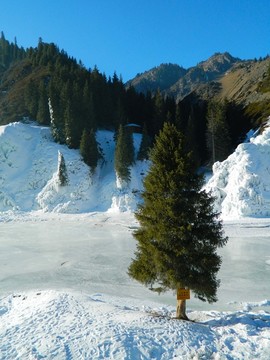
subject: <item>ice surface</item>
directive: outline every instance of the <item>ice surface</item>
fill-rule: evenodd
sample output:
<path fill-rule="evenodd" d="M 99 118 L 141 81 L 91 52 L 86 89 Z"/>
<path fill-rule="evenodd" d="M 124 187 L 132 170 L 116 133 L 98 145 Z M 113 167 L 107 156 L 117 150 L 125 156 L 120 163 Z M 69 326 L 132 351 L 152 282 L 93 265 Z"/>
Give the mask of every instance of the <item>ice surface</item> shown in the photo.
<path fill-rule="evenodd" d="M 196 323 L 175 321 L 175 295 L 171 293 L 159 296 L 130 279 L 126 272 L 135 248 L 132 232 L 137 225 L 132 214 L 109 212 L 75 215 L 33 213 L 17 215 L 0 223 L 0 261 L 1 265 L 0 282 L 0 359 L 131 359 L 247 359 L 268 359 L 270 352 L 270 315 L 267 310 L 270 304 L 269 269 L 265 261 L 270 258 L 269 219 L 225 223 L 225 231 L 230 237 L 227 247 L 222 250 L 223 262 L 220 274 L 221 284 L 218 304 L 208 305 L 192 299 L 188 304 L 188 315 Z"/>
<path fill-rule="evenodd" d="M 0 261 L 1 265 L 0 280 L 0 294 L 11 293 L 15 291 L 55 289 L 70 289 L 89 293 L 98 292 L 127 297 L 144 298 L 169 305 L 175 305 L 175 294 L 169 293 L 159 296 L 129 278 L 127 274 L 127 269 L 136 248 L 135 240 L 132 235 L 133 230 L 138 224 L 131 213 L 116 214 L 111 212 L 80 215 L 56 215 L 44 214 L 18 218 L 0 224 Z M 194 309 L 211 310 L 209 309 L 229 310 L 239 308 L 243 302 L 254 302 L 270 299 L 270 290 L 269 284 L 270 268 L 267 263 L 270 257 L 270 236 L 269 232 L 270 219 L 246 221 L 239 224 L 235 222 L 224 223 L 224 228 L 229 237 L 227 245 L 220 251 L 223 261 L 219 276 L 221 280 L 221 285 L 218 291 L 219 302 L 210 305 L 193 299 L 189 302 L 189 308 Z"/>

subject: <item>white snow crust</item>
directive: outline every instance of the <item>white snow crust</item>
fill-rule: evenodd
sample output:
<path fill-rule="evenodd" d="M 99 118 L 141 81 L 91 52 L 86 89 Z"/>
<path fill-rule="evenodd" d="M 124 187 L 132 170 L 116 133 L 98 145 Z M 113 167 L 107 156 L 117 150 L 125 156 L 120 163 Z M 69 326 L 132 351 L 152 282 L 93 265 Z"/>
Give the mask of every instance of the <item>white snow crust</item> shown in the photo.
<path fill-rule="evenodd" d="M 0 314 L 1 318 L 0 329 L 1 338 L 0 353 L 3 359 L 131 359 L 265 359 L 269 359 L 270 349 L 270 314 L 240 311 L 233 313 L 204 312 L 198 313 L 194 312 L 189 314 L 190 318 L 197 319 L 195 323 L 174 320 L 172 310 L 161 308 L 145 308 L 141 303 L 130 299 L 109 297 L 101 294 L 90 295 L 53 291 L 31 292 L 10 295 L 1 299 Z"/>

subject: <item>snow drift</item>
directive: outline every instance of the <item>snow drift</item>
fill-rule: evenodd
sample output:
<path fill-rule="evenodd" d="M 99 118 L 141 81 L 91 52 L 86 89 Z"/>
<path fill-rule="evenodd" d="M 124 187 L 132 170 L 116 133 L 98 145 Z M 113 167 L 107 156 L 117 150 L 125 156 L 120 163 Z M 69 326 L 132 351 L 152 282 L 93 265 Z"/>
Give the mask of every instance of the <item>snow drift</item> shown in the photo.
<path fill-rule="evenodd" d="M 142 188 L 142 180 L 147 164 L 139 161 L 131 170 L 131 180 L 129 184 L 120 184 L 116 177 L 114 169 L 114 133 L 109 131 L 97 131 L 97 138 L 105 157 L 100 163 L 94 175 L 91 174 L 90 169 L 82 160 L 78 150 L 73 150 L 64 145 L 59 145 L 53 141 L 49 128 L 38 126 L 34 124 L 14 123 L 0 127 L 0 160 L 1 164 L 0 181 L 1 188 L 0 193 L 0 211 L 16 210 L 21 211 L 28 211 L 37 210 L 66 213 L 77 213 L 97 211 L 118 210 L 123 211 L 136 209 L 137 195 Z M 63 154 L 67 169 L 69 182 L 68 186 L 59 186 L 57 174 L 58 162 L 58 150 Z M 134 134 L 134 142 L 135 150 L 138 151 L 141 139 L 141 134 Z"/>
<path fill-rule="evenodd" d="M 213 166 L 213 175 L 206 185 L 206 190 L 211 192 L 216 198 L 215 206 L 217 211 L 221 212 L 223 218 L 257 217 L 270 217 L 270 165 L 269 161 L 270 155 L 270 128 L 269 121 L 263 132 L 256 136 L 251 137 L 249 142 L 240 144 L 232 155 L 222 162 L 216 162 Z"/>

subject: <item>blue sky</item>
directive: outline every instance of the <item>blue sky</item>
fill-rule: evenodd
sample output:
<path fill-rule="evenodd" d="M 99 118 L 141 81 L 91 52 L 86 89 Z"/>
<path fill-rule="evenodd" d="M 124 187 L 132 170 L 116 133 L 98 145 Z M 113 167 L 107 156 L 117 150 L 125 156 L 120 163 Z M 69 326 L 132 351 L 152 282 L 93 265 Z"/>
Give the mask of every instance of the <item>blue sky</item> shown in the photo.
<path fill-rule="evenodd" d="M 186 68 L 192 66 L 218 52 L 229 51 L 233 56 L 248 59 L 263 56 L 270 54 L 270 0 L 75 0 L 10 0 L 0 2 L 0 30 L 4 32 L 6 39 L 13 41 L 16 35 L 18 45 L 25 47 L 36 46 L 40 37 L 46 42 L 53 42 L 70 55 L 81 61 L 87 68 L 97 66 L 99 70 L 109 76 L 115 71 L 126 81 L 140 73 L 162 63 L 176 63 Z"/>

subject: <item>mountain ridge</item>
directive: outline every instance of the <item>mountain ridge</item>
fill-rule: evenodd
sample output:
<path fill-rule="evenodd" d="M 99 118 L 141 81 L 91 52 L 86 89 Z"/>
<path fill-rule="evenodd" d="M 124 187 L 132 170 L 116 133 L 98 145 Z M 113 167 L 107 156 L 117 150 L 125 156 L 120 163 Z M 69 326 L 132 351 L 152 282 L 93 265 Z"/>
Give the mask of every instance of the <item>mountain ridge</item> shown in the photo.
<path fill-rule="evenodd" d="M 214 99 L 219 100 L 226 99 L 240 104 L 256 115 L 257 109 L 250 108 L 250 104 L 255 103 L 263 103 L 259 110 L 263 112 L 261 108 L 270 98 L 270 92 L 265 91 L 263 94 L 260 90 L 260 85 L 265 79 L 270 68 L 270 57 L 266 56 L 264 59 L 244 60 L 234 57 L 228 52 L 216 53 L 205 60 L 200 62 L 195 66 L 183 70 L 181 75 L 174 84 L 171 84 L 166 88 L 159 86 L 157 77 L 154 81 L 155 75 L 162 71 L 162 67 L 156 67 L 141 74 L 128 82 L 125 86 L 133 86 L 137 91 L 141 91 L 141 83 L 143 83 L 143 88 L 153 92 L 160 90 L 164 96 L 170 96 L 175 98 L 178 103 L 190 94 L 195 93 L 200 98 L 205 100 Z M 270 115 L 270 109 L 261 117 L 265 118 Z M 151 87 L 147 82 L 150 75 L 152 78 Z M 152 85 L 155 81 L 157 84 L 154 89 Z"/>
<path fill-rule="evenodd" d="M 216 53 L 206 60 L 200 62 L 195 66 L 190 67 L 186 69 L 179 65 L 175 64 L 162 64 L 136 76 L 135 78 L 127 82 L 125 86 L 134 86 L 137 91 L 141 91 L 142 88 L 144 92 L 155 90 L 153 84 L 159 84 L 155 85 L 162 91 L 165 91 L 168 96 L 169 93 L 174 94 L 180 82 L 188 83 L 192 80 L 196 82 L 202 81 L 203 82 L 211 81 L 221 74 L 228 70 L 236 62 L 241 60 L 234 57 L 227 52 L 223 53 Z M 178 72 L 175 71 L 175 75 L 168 83 L 166 88 L 164 79 L 168 73 L 178 68 Z M 182 98 L 189 93 L 188 88 L 182 92 Z M 163 77 L 163 83 L 160 87 L 158 79 Z"/>

